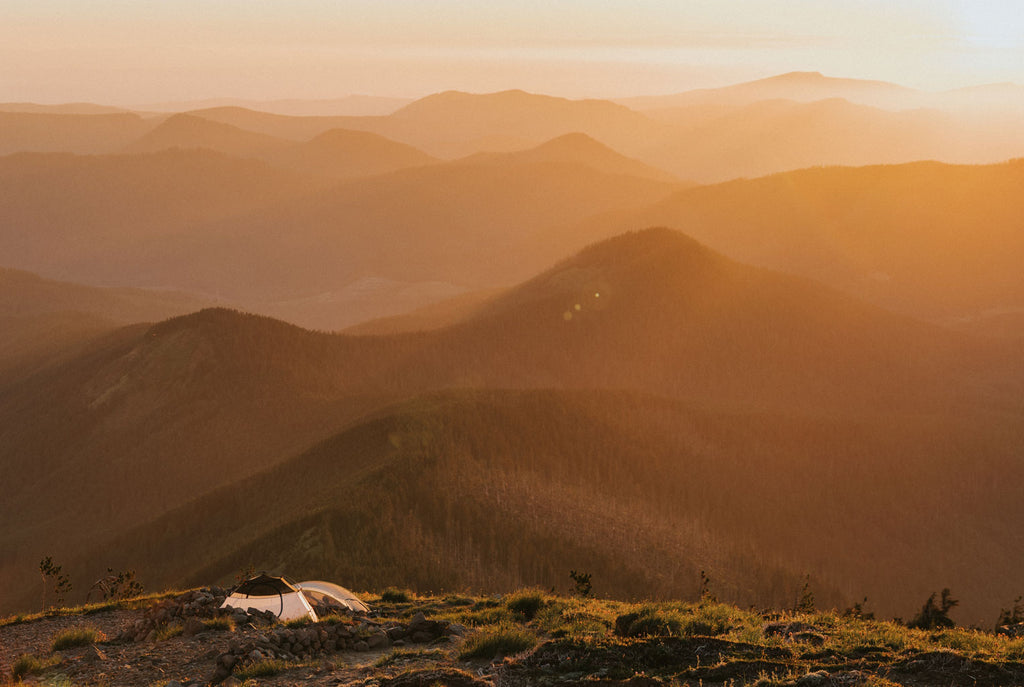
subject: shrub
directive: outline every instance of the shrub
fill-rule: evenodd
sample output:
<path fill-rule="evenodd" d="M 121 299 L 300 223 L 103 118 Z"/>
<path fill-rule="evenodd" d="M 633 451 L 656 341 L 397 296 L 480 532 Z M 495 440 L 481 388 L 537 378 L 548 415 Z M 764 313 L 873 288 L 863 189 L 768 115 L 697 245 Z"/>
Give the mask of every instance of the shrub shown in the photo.
<path fill-rule="evenodd" d="M 183 626 L 180 624 L 164 625 L 156 630 L 156 641 L 163 641 L 183 634 Z"/>
<path fill-rule="evenodd" d="M 1018 596 L 1014 601 L 1013 609 L 1001 609 L 999 617 L 995 624 L 995 628 L 997 633 L 1009 634 L 1008 630 L 1011 626 L 1024 623 L 1024 597 Z"/>
<path fill-rule="evenodd" d="M 810 577 L 808 574 L 806 577 L 798 599 L 795 605 L 794 610 L 799 613 L 811 614 L 815 612 L 815 601 L 813 593 L 810 586 Z"/>
<path fill-rule="evenodd" d="M 955 622 L 948 617 L 948 612 L 960 602 L 952 598 L 949 588 L 944 588 L 941 593 L 941 599 L 939 604 L 935 604 L 936 593 L 932 593 L 922 608 L 921 612 L 907 624 L 908 627 L 929 630 L 939 628 L 950 628 L 955 627 Z"/>
<path fill-rule="evenodd" d="M 574 583 L 574 589 L 577 594 L 582 597 L 588 597 L 592 592 L 592 573 L 577 572 L 576 570 L 571 570 L 569 575 Z"/>
<path fill-rule="evenodd" d="M 236 670 L 234 674 L 238 678 L 244 681 L 250 678 L 269 677 L 274 676 L 287 669 L 288 665 L 284 660 L 265 658 L 246 665 Z"/>
<path fill-rule="evenodd" d="M 80 628 L 76 629 L 69 629 L 55 636 L 52 642 L 52 651 L 58 651 L 78 647 L 91 645 L 100 640 L 102 636 L 100 632 L 93 628 Z"/>
<path fill-rule="evenodd" d="M 381 593 L 380 600 L 385 603 L 406 603 L 412 600 L 411 594 L 406 590 L 400 590 L 396 588 L 388 588 Z"/>
<path fill-rule="evenodd" d="M 13 681 L 20 682 L 25 676 L 32 675 L 39 675 L 47 669 L 55 665 L 59 661 L 59 657 L 52 657 L 44 661 L 32 655 L 27 654 L 23 654 L 13 664 L 11 673 Z"/>
<path fill-rule="evenodd" d="M 523 652 L 534 647 L 537 642 L 537 636 L 519 627 L 508 625 L 504 625 L 483 630 L 467 639 L 459 656 L 460 660 L 475 659 L 492 659 L 500 655 L 507 656 Z"/>
<path fill-rule="evenodd" d="M 62 606 L 66 596 L 72 589 L 72 585 L 68 576 L 62 573 L 62 566 L 55 564 L 51 556 L 46 556 L 39 562 L 39 569 L 43 584 L 42 591 L 42 610 L 46 610 L 49 606 L 47 600 L 52 594 L 53 606 Z"/>
<path fill-rule="evenodd" d="M 545 601 L 543 593 L 538 590 L 522 590 L 510 596 L 506 602 L 506 606 L 510 611 L 521 614 L 527 621 L 532 620 L 543 606 Z"/>
<path fill-rule="evenodd" d="M 637 611 L 617 616 L 615 623 L 615 634 L 625 637 L 662 636 L 689 637 L 694 636 L 715 636 L 727 633 L 736 627 L 739 621 L 733 617 L 736 609 L 722 604 L 706 603 L 689 609 L 685 612 L 657 605 L 644 605 Z"/>
<path fill-rule="evenodd" d="M 233 622 L 229 617 L 216 617 L 218 618 L 207 619 L 203 621 L 204 627 L 211 630 L 220 631 L 232 631 L 236 628 Z"/>

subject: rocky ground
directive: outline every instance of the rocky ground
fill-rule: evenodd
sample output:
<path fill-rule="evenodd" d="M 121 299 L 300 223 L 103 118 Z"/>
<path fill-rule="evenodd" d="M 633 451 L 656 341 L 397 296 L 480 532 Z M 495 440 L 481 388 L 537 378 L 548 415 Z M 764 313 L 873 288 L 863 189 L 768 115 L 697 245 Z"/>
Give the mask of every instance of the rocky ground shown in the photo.
<path fill-rule="evenodd" d="M 533 590 L 503 597 L 417 597 L 404 593 L 374 598 L 372 614 L 325 613 L 320 623 L 280 623 L 270 614 L 219 609 L 225 590 L 209 587 L 164 598 L 84 608 L 69 612 L 0 621 L 0 680 L 53 685 L 137 685 L 169 687 L 192 685 L 353 685 L 381 687 L 575 685 L 727 685 L 792 686 L 797 687 L 873 685 L 1024 685 L 1024 639 L 964 630 L 917 631 L 892 624 L 828 614 L 754 614 L 721 604 L 634 604 L 549 596 Z M 54 642 L 82 630 L 78 646 L 55 648 Z"/>

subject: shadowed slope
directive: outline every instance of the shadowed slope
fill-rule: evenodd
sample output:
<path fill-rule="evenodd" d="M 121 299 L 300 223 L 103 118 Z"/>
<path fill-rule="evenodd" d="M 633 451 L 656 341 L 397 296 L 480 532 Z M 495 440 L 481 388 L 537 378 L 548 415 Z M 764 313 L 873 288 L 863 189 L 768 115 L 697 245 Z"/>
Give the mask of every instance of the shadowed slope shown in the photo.
<path fill-rule="evenodd" d="M 0 384 L 6 383 L 10 375 L 25 376 L 40 362 L 116 326 L 137 322 L 161 320 L 201 308 L 204 304 L 200 299 L 179 293 L 146 291 L 134 289 L 104 289 L 42 279 L 30 273 L 0 268 Z"/>
<path fill-rule="evenodd" d="M 968 617 L 989 622 L 1015 585 L 1020 553 L 992 556 L 1015 539 L 1024 515 L 1011 490 L 976 477 L 979 456 L 966 456 L 955 447 L 961 441 L 979 441 L 986 428 L 924 416 L 854 421 L 767 414 L 722 412 L 629 393 L 528 391 L 445 394 L 405 403 L 351 427 L 280 466 L 212 494 L 123 537 L 95 561 L 112 560 L 121 568 L 142 564 L 159 586 L 230 578 L 239 568 L 286 569 L 297 575 L 343 579 L 359 587 L 372 584 L 448 590 L 471 588 L 502 591 L 525 585 L 558 586 L 571 568 L 591 572 L 602 594 L 632 598 L 695 598 L 701 569 L 708 571 L 720 597 L 745 605 L 791 606 L 806 573 L 813 576 L 818 607 L 842 606 L 867 594 L 876 613 L 909 615 L 941 579 L 959 591 Z M 1010 443 L 983 449 L 984 468 L 1005 475 L 1022 475 Z M 931 514 L 938 509 L 956 519 L 936 538 Z M 944 496 L 952 489 L 960 496 L 953 505 Z M 988 561 L 984 570 L 965 559 Z M 262 508 L 247 508 L 257 498 Z"/>

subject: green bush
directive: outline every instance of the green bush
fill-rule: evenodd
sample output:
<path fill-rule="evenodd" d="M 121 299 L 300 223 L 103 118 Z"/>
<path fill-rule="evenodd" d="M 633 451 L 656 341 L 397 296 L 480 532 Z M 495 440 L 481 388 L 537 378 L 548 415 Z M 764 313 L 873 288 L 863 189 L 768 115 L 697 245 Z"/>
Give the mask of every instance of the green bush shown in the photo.
<path fill-rule="evenodd" d="M 38 675 L 59 662 L 59 657 L 52 657 L 44 661 L 32 655 L 27 654 L 23 654 L 13 663 L 11 674 L 14 681 L 19 682 L 25 677 L 29 675 Z"/>
<path fill-rule="evenodd" d="M 412 601 L 412 595 L 406 590 L 400 590 L 396 588 L 388 588 L 381 593 L 380 600 L 385 603 L 406 603 Z"/>
<path fill-rule="evenodd" d="M 485 629 L 467 639 L 459 656 L 460 660 L 475 659 L 492 659 L 500 655 L 509 656 L 531 649 L 537 644 L 537 636 L 519 627 L 508 625 L 504 625 Z"/>
<path fill-rule="evenodd" d="M 528 621 L 533 619 L 544 605 L 545 599 L 543 593 L 538 590 L 528 590 L 519 591 L 511 595 L 506 601 L 506 606 L 509 610 L 522 615 Z"/>
<path fill-rule="evenodd" d="M 204 620 L 203 624 L 205 628 L 216 631 L 232 631 L 236 628 L 233 622 L 230 618 L 224 617 L 220 617 Z"/>
<path fill-rule="evenodd" d="M 266 658 L 254 662 L 237 669 L 234 674 L 239 679 L 244 681 L 251 678 L 268 677 L 274 676 L 287 669 L 288 665 L 284 660 Z"/>
<path fill-rule="evenodd" d="M 52 642 L 52 650 L 57 651 L 94 644 L 102 638 L 101 632 L 93 628 L 80 628 L 78 629 L 69 629 L 55 636 Z"/>
<path fill-rule="evenodd" d="M 940 603 L 936 605 L 936 593 L 932 593 L 922 608 L 921 612 L 906 625 L 911 628 L 930 630 L 938 628 L 950 628 L 955 627 L 955 622 L 948 616 L 948 612 L 960 602 L 952 598 L 949 588 L 942 589 Z"/>

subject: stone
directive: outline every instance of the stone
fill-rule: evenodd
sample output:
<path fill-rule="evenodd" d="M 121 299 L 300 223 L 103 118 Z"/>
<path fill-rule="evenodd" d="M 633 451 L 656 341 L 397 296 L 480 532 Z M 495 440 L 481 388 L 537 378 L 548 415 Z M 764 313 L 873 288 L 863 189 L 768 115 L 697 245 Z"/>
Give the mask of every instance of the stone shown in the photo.
<path fill-rule="evenodd" d="M 377 632 L 366 639 L 367 643 L 370 649 L 377 649 L 384 648 L 390 645 L 391 642 L 388 635 L 383 632 Z"/>
<path fill-rule="evenodd" d="M 435 638 L 435 635 L 429 632 L 420 630 L 411 633 L 410 638 L 414 643 L 425 643 L 429 642 Z"/>
<path fill-rule="evenodd" d="M 450 623 L 445 629 L 445 634 L 459 636 L 464 636 L 468 632 L 468 628 L 462 624 L 456 623 Z"/>
<path fill-rule="evenodd" d="M 194 617 L 189 617 L 183 625 L 182 634 L 185 637 L 192 637 L 206 630 L 206 628 L 202 621 Z"/>
<path fill-rule="evenodd" d="M 233 670 L 239 659 L 237 656 L 231 653 L 223 653 L 216 658 L 217 665 L 221 665 L 229 670 Z"/>
<path fill-rule="evenodd" d="M 353 650 L 360 652 L 364 652 L 369 650 L 369 647 L 366 641 L 357 641 L 353 646 Z"/>
<path fill-rule="evenodd" d="M 820 671 L 809 673 L 798 678 L 796 682 L 797 687 L 824 687 L 830 684 L 830 678 L 828 673 L 824 670 Z"/>

